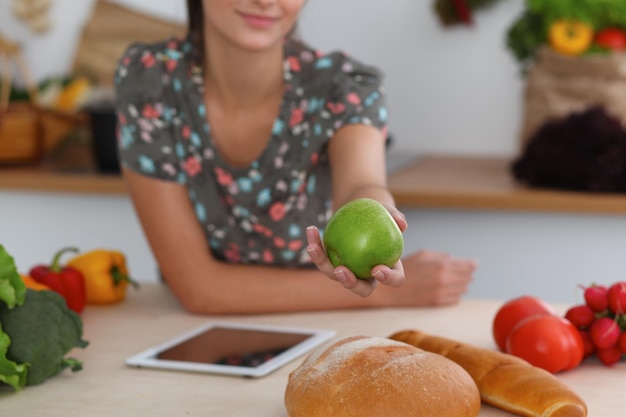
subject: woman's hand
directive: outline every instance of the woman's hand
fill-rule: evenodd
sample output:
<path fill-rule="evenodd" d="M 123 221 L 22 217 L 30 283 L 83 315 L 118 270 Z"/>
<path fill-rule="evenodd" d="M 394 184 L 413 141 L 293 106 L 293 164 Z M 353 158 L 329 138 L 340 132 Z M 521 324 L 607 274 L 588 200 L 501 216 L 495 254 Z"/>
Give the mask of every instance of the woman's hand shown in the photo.
<path fill-rule="evenodd" d="M 345 266 L 334 267 L 327 256 L 323 246 L 319 231 L 315 226 L 309 226 L 306 231 L 308 243 L 307 252 L 320 271 L 324 273 L 331 279 L 338 282 L 343 286 L 358 295 L 365 297 L 369 296 L 373 292 L 376 287 L 378 282 L 393 287 L 399 287 L 404 283 L 405 279 L 403 266 L 400 260 L 391 268 L 385 265 L 381 265 L 375 266 L 372 270 L 372 278 L 366 279 L 359 279 Z M 406 228 L 406 221 L 400 212 L 396 210 L 397 214 L 392 213 L 395 219 L 397 215 L 402 218 L 403 226 L 400 226 L 402 230 Z"/>
<path fill-rule="evenodd" d="M 477 265 L 473 260 L 458 259 L 444 253 L 423 250 L 406 256 L 391 268 L 384 265 L 375 266 L 372 270 L 372 278 L 366 279 L 359 279 L 345 266 L 334 267 L 326 254 L 318 228 L 311 226 L 307 228 L 307 251 L 319 270 L 329 277 L 354 293 L 363 297 L 367 297 L 373 293 L 378 283 L 395 288 L 403 286 L 400 290 L 386 291 L 385 297 L 390 296 L 392 301 L 388 304 L 395 306 L 437 306 L 457 303 L 467 291 Z M 407 229 L 407 223 L 405 217 L 400 211 L 393 207 L 386 207 L 403 233 Z"/>
<path fill-rule="evenodd" d="M 369 279 L 358 279 L 346 266 L 333 267 L 324 250 L 319 231 L 316 227 L 312 226 L 307 229 L 308 246 L 307 251 L 318 268 L 330 278 L 356 294 L 365 297 L 371 295 L 379 282 L 390 287 L 403 287 L 388 294 L 393 300 L 390 304 L 396 306 L 438 306 L 456 304 L 467 291 L 477 266 L 476 261 L 456 258 L 444 253 L 424 250 L 408 255 L 391 268 L 384 265 L 379 265 L 373 268 L 373 277 Z"/>
<path fill-rule="evenodd" d="M 444 253 L 429 251 L 419 251 L 403 258 L 406 277 L 406 282 L 399 295 L 403 300 L 399 303 L 417 306 L 436 306 L 453 304 L 458 302 L 463 294 L 467 292 L 469 285 L 473 279 L 473 275 L 477 265 L 475 261 L 455 258 Z"/>

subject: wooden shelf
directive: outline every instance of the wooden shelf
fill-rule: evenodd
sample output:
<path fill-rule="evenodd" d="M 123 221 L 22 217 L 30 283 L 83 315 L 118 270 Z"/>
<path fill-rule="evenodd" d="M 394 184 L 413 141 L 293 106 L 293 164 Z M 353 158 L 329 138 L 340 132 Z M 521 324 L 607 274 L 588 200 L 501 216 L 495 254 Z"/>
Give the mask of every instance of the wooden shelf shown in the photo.
<path fill-rule="evenodd" d="M 511 158 L 495 157 L 442 156 L 432 155 L 418 158 L 413 162 L 391 174 L 389 181 L 390 188 L 399 206 L 438 208 L 496 210 L 599 214 L 626 214 L 626 195 L 608 194 L 594 194 L 579 192 L 567 192 L 529 188 L 515 182 L 510 172 Z"/>
<path fill-rule="evenodd" d="M 38 170 L 16 169 L 2 169 L 0 172 L 0 190 L 30 191 L 45 192 L 72 193 L 111 194 L 126 194 L 126 189 L 120 177 L 116 175 L 106 175 L 86 173 L 77 174 L 63 173 L 52 173 Z"/>
<path fill-rule="evenodd" d="M 113 194 L 126 194 L 126 189 L 121 178 L 118 174 L 103 174 L 98 172 L 94 156 L 89 143 L 89 139 L 85 132 L 80 132 L 76 136 L 72 136 L 37 165 L 7 166 L 0 167 L 0 190 L 7 190 L 74 193 Z"/>

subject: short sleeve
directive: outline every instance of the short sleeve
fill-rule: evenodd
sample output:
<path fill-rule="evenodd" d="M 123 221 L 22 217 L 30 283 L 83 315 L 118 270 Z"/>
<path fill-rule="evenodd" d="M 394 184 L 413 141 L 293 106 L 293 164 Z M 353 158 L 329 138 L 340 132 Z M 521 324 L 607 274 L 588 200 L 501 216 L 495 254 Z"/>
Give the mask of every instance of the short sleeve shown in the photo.
<path fill-rule="evenodd" d="M 386 136 L 388 118 L 386 102 L 383 84 L 383 74 L 375 67 L 367 65 L 340 53 L 330 55 L 334 64 L 334 90 L 326 105 L 330 112 L 337 115 L 335 130 L 342 126 L 350 124 L 366 124 L 380 129 Z"/>
<path fill-rule="evenodd" d="M 115 74 L 115 93 L 116 101 L 118 153 L 121 165 L 132 170 L 151 177 L 172 181 L 182 182 L 183 176 L 179 175 L 178 162 L 175 151 L 176 147 L 168 115 L 168 103 L 164 97 L 166 89 L 163 65 L 159 59 L 158 48 L 150 45 L 134 44 L 128 48 L 118 62 Z"/>

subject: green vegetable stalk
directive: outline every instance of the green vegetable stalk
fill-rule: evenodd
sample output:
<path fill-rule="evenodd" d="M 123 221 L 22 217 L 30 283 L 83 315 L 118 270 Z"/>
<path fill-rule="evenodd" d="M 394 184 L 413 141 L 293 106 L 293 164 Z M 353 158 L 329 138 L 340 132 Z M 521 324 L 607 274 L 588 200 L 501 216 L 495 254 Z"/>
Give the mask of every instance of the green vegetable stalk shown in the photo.
<path fill-rule="evenodd" d="M 89 343 L 82 339 L 83 325 L 81 317 L 76 313 L 68 308 L 64 298 L 54 291 L 38 291 L 26 289 L 17 272 L 13 259 L 0 244 L 0 382 L 9 385 L 17 391 L 25 386 L 40 384 L 69 367 L 73 372 L 82 369 L 82 363 L 77 359 L 65 357 L 73 348 L 84 348 Z"/>

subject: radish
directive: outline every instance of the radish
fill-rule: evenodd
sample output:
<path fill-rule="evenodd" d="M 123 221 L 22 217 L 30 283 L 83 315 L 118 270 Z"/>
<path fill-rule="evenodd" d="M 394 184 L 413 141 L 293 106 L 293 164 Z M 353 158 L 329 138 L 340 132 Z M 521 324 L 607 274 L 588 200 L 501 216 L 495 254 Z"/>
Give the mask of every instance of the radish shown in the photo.
<path fill-rule="evenodd" d="M 595 314 L 593 310 L 587 305 L 584 304 L 571 307 L 565 314 L 565 318 L 567 319 L 578 328 L 580 329 L 589 327 L 595 319 Z"/>
<path fill-rule="evenodd" d="M 616 346 L 620 337 L 620 329 L 616 322 L 611 318 L 605 316 L 594 321 L 590 328 L 590 335 L 593 345 L 599 350 L 611 348 Z"/>
<path fill-rule="evenodd" d="M 618 343 L 618 347 L 619 347 L 622 353 L 626 354 L 626 332 L 623 332 L 620 336 Z"/>
<path fill-rule="evenodd" d="M 612 284 L 609 288 L 608 291 L 608 299 L 609 307 L 612 312 L 616 314 L 620 314 L 626 312 L 626 282 L 623 281 Z"/>
<path fill-rule="evenodd" d="M 604 365 L 609 366 L 613 365 L 621 359 L 622 353 L 617 346 L 614 346 L 609 348 L 603 349 L 599 349 L 595 352 L 598 358 Z"/>
<path fill-rule="evenodd" d="M 593 285 L 584 289 L 584 298 L 587 305 L 595 312 L 602 312 L 607 309 L 609 304 L 608 297 L 608 291 L 607 287 L 599 285 Z"/>

